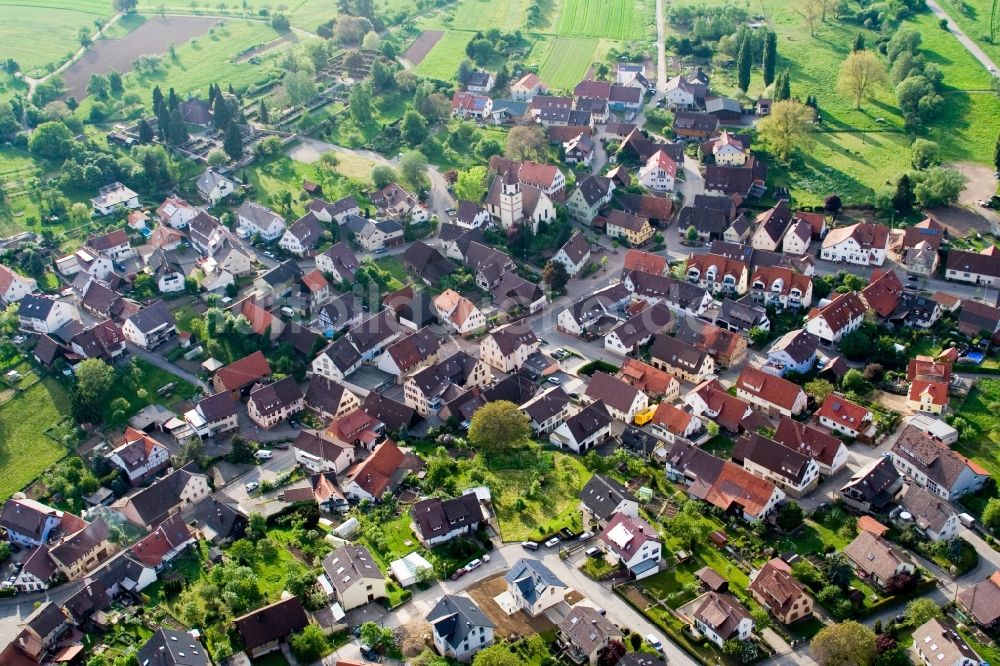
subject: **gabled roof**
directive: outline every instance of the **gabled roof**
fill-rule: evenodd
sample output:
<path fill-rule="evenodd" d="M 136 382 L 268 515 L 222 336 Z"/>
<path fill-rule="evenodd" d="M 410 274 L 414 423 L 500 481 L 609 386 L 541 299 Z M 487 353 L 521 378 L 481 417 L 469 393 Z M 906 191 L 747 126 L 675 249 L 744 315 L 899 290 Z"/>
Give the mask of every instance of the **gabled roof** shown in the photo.
<path fill-rule="evenodd" d="M 819 338 L 804 329 L 800 328 L 788 332 L 773 343 L 769 353 L 784 352 L 796 363 L 801 363 L 814 358 L 819 347 Z"/>
<path fill-rule="evenodd" d="M 965 587 L 958 592 L 957 600 L 970 612 L 977 623 L 984 626 L 990 626 L 1000 620 L 1000 572 L 995 572 L 987 578 L 971 586 Z"/>
<path fill-rule="evenodd" d="M 583 504 L 596 516 L 602 520 L 609 520 L 621 502 L 626 501 L 638 503 L 638 499 L 621 484 L 612 478 L 601 474 L 594 474 L 581 490 L 579 497 Z"/>
<path fill-rule="evenodd" d="M 843 551 L 850 561 L 854 563 L 857 569 L 867 574 L 874 575 L 883 581 L 887 581 L 895 575 L 900 565 L 907 562 L 897 549 L 883 539 L 867 531 L 861 531 L 850 544 L 844 547 Z"/>
<path fill-rule="evenodd" d="M 790 410 L 794 408 L 796 402 L 804 396 L 803 388 L 781 377 L 764 372 L 747 364 L 735 382 L 736 389 L 745 391 L 771 404 Z"/>
<path fill-rule="evenodd" d="M 137 654 L 138 663 L 144 666 L 209 666 L 210 662 L 205 649 L 198 640 L 189 633 L 161 627 L 150 638 L 139 650 Z"/>
<path fill-rule="evenodd" d="M 567 585 L 539 560 L 527 558 L 521 558 L 509 569 L 504 578 L 507 583 L 514 586 L 517 591 L 529 604 L 533 604 L 544 595 L 549 588 L 567 588 Z"/>
<path fill-rule="evenodd" d="M 137 560 L 149 567 L 156 567 L 160 565 L 167 553 L 184 545 L 194 537 L 180 513 L 175 513 L 163 522 L 151 533 L 133 545 L 130 551 Z"/>
<path fill-rule="evenodd" d="M 297 597 L 293 596 L 263 607 L 233 620 L 245 648 L 249 651 L 276 640 L 283 639 L 308 625 L 309 621 L 304 608 Z"/>
<path fill-rule="evenodd" d="M 714 632 L 724 640 L 728 640 L 737 632 L 739 625 L 743 620 L 752 619 L 749 611 L 737 600 L 732 596 L 726 593 L 718 593 L 709 591 L 691 603 L 693 607 L 692 615 L 699 621 L 712 628 Z"/>
<path fill-rule="evenodd" d="M 438 498 L 432 498 L 420 501 L 412 506 L 410 513 L 419 534 L 425 540 L 430 540 L 434 538 L 446 535 L 453 531 L 473 527 L 484 520 L 483 510 L 475 493 L 468 493 L 458 497 L 442 500 Z"/>
<path fill-rule="evenodd" d="M 389 486 L 393 477 L 400 468 L 404 460 L 404 454 L 392 440 L 386 440 L 377 446 L 369 457 L 352 468 L 348 473 L 348 478 L 374 497 L 378 499 Z"/>
<path fill-rule="evenodd" d="M 579 264 L 581 260 L 590 253 L 590 244 L 582 232 L 576 231 L 570 238 L 561 249 L 574 265 Z"/>
<path fill-rule="evenodd" d="M 224 390 L 232 391 L 241 389 L 271 375 L 272 371 L 268 362 L 263 353 L 258 350 L 243 358 L 219 369 L 216 373 L 214 380 Z"/>
<path fill-rule="evenodd" d="M 839 451 L 846 447 L 842 441 L 825 431 L 782 415 L 773 436 L 774 440 L 783 445 L 828 466 L 833 464 L 835 458 Z"/>
<path fill-rule="evenodd" d="M 564 424 L 569 430 L 576 442 L 582 442 L 595 433 L 608 426 L 613 420 L 604 402 L 598 400 L 585 407 L 580 411 L 566 419 Z"/>
<path fill-rule="evenodd" d="M 824 417 L 836 423 L 854 430 L 862 430 L 864 423 L 872 420 L 872 415 L 869 409 L 848 400 L 838 393 L 831 393 L 826 398 L 816 414 L 817 418 Z"/>
<path fill-rule="evenodd" d="M 920 429 L 908 424 L 899 435 L 891 450 L 892 454 L 906 462 L 940 487 L 951 492 L 961 475 L 967 471 L 978 476 L 989 476 L 988 471 L 959 453 L 936 441 Z"/>
<path fill-rule="evenodd" d="M 851 322 L 863 317 L 867 309 L 866 303 L 857 292 L 847 292 L 838 295 L 829 303 L 821 308 L 812 310 L 806 315 L 807 321 L 817 317 L 822 317 L 831 330 L 835 334 L 847 327 Z"/>
<path fill-rule="evenodd" d="M 263 417 L 280 411 L 303 399 L 303 395 L 293 376 L 288 376 L 269 384 L 257 384 L 251 388 L 249 399 L 256 407 L 258 411 Z"/>
<path fill-rule="evenodd" d="M 883 271 L 875 270 L 872 275 L 871 281 L 861 290 L 861 295 L 865 302 L 881 317 L 885 318 L 892 314 L 899 302 L 900 297 L 903 292 L 903 285 L 895 271 L 891 270 Z"/>
<path fill-rule="evenodd" d="M 635 400 L 642 392 L 637 388 L 613 375 L 598 371 L 593 374 L 587 386 L 585 394 L 587 398 L 596 401 L 601 401 L 619 411 L 627 413 L 633 405 Z"/>
<path fill-rule="evenodd" d="M 973 252 L 954 249 L 948 252 L 946 268 L 953 271 L 996 277 L 1000 277 L 1000 254 L 983 252 Z"/>
<path fill-rule="evenodd" d="M 881 249 L 886 249 L 888 245 L 889 228 L 883 225 L 862 222 L 845 227 L 836 228 L 829 231 L 822 243 L 822 248 L 832 248 L 850 239 L 854 240 L 862 250 Z"/>
<path fill-rule="evenodd" d="M 444 595 L 425 618 L 431 625 L 435 634 L 443 639 L 453 648 L 457 648 L 465 642 L 468 636 L 481 627 L 491 628 L 495 626 L 471 598 L 457 595 Z"/>
<path fill-rule="evenodd" d="M 810 457 L 757 433 L 746 433 L 737 442 L 732 454 L 733 461 L 738 463 L 751 462 L 785 478 L 788 482 L 797 487 L 802 485 L 810 469 L 814 465 Z"/>
<path fill-rule="evenodd" d="M 779 558 L 773 558 L 764 565 L 751 582 L 748 589 L 755 594 L 758 599 L 763 599 L 765 605 L 771 610 L 782 617 L 786 617 L 789 611 L 796 602 L 806 596 L 805 589 L 794 577 L 788 564 Z"/>

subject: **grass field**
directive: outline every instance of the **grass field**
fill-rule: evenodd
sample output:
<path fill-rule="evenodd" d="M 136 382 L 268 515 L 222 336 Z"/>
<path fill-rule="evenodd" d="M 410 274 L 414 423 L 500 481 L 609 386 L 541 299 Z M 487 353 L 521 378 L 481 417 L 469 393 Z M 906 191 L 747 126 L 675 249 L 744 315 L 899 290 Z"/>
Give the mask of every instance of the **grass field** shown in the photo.
<path fill-rule="evenodd" d="M 797 152 L 789 166 L 771 162 L 771 183 L 789 187 L 797 203 L 807 205 L 819 203 L 832 191 L 838 192 L 847 203 L 870 203 L 875 191 L 909 168 L 911 138 L 903 131 L 903 121 L 892 89 L 881 90 L 859 110 L 836 89 L 839 66 L 847 55 L 858 31 L 872 44 L 878 36 L 849 22 L 830 20 L 820 25 L 815 38 L 809 37 L 801 19 L 788 4 L 775 0 L 763 0 L 763 8 L 778 35 L 778 71 L 789 70 L 793 97 L 816 96 L 823 123 L 813 145 Z M 903 29 L 917 30 L 922 36 L 921 52 L 928 61 L 936 63 L 944 71 L 944 95 L 948 103 L 943 113 L 929 126 L 925 136 L 939 143 L 945 161 L 990 162 L 1000 113 L 1000 101 L 992 94 L 963 92 L 969 90 L 990 90 L 990 77 L 953 36 L 939 28 L 931 12 L 924 12 L 904 22 Z M 736 97 L 735 69 L 716 68 L 711 86 L 722 94 Z M 759 69 L 753 70 L 748 97 L 753 99 L 765 92 Z M 710 4 L 723 4 L 716 0 L 706 0 Z"/>
<path fill-rule="evenodd" d="M 469 32 L 448 31 L 434 46 L 423 60 L 416 68 L 416 72 L 422 76 L 444 80 L 450 80 L 455 78 L 459 62 L 466 58 L 465 49 L 472 37 Z"/>
<path fill-rule="evenodd" d="M 67 454 L 67 449 L 46 436 L 43 431 L 70 414 L 70 397 L 56 379 L 46 378 L 4 404 L 0 409 L 0 500 L 5 500 L 35 479 L 47 468 Z"/>
<path fill-rule="evenodd" d="M 0 0 L 0 39 L 4 58 L 10 57 L 17 61 L 24 72 L 33 73 L 42 67 L 63 62 L 79 48 L 78 34 L 81 28 L 86 28 L 91 32 L 95 31 L 94 20 L 107 20 L 113 13 L 110 0 L 31 0 L 29 4 L 23 0 Z"/>
<path fill-rule="evenodd" d="M 539 77 L 552 88 L 558 90 L 570 90 L 581 81 L 594 60 L 594 56 L 599 40 L 592 37 L 558 37 L 540 43 L 543 50 L 536 61 L 541 63 Z M 531 55 L 539 54 L 537 47 Z"/>
<path fill-rule="evenodd" d="M 293 209 L 296 217 L 304 214 L 309 198 L 305 197 L 301 188 L 303 180 L 309 180 L 323 184 L 324 196 L 331 201 L 349 194 L 357 194 L 360 186 L 353 188 L 347 178 L 332 180 L 324 179 L 315 165 L 307 164 L 283 156 L 264 163 L 256 162 L 242 171 L 254 188 L 254 199 L 266 203 L 272 196 L 289 191 L 293 197 Z M 359 158 L 346 164 L 342 162 L 337 171 L 348 173 L 362 185 L 370 183 L 370 167 L 363 169 L 359 166 L 367 162 Z"/>
<path fill-rule="evenodd" d="M 993 0 L 939 0 L 938 4 L 965 33 L 972 40 L 995 62 L 1000 61 L 1000 30 L 995 43 L 990 37 L 991 10 L 994 4 Z M 998 19 L 1000 19 L 1000 7 L 998 7 Z"/>
<path fill-rule="evenodd" d="M 564 0 L 557 31 L 560 36 L 574 36 L 603 37 L 620 40 L 636 40 L 645 39 L 655 35 L 655 10 L 650 3 L 636 0 Z"/>
<path fill-rule="evenodd" d="M 167 13 L 216 15 L 238 17 L 260 17 L 261 9 L 271 13 L 281 10 L 289 19 L 293 26 L 312 32 L 322 23 L 334 18 L 339 14 L 336 3 L 324 0 L 248 0 L 237 2 L 222 3 L 225 9 L 219 10 L 219 4 L 204 0 L 192 8 L 192 3 L 181 0 L 139 0 L 138 10 L 151 15 L 158 12 L 162 6 Z M 244 13 L 244 5 L 248 11 Z"/>

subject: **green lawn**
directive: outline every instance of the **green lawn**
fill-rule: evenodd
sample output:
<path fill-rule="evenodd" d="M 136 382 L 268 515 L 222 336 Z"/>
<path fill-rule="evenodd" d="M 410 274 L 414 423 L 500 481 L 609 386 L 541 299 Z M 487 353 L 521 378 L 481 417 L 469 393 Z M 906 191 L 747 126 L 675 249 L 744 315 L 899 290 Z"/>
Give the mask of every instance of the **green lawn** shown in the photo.
<path fill-rule="evenodd" d="M 527 497 L 526 492 L 539 477 L 537 471 L 508 469 L 493 471 L 500 489 L 494 489 L 493 499 L 503 541 L 536 540 L 552 534 L 565 526 L 577 531 L 582 528 L 578 494 L 591 475 L 578 458 L 560 453 L 554 453 L 555 469 L 544 475 L 541 491 L 535 499 Z M 523 499 L 524 507 L 518 508 L 518 498 Z"/>
<path fill-rule="evenodd" d="M 957 410 L 957 415 L 967 420 L 975 431 L 974 437 L 961 440 L 955 447 L 958 451 L 980 463 L 993 474 L 1000 474 L 1000 455 L 997 447 L 1000 442 L 1000 411 L 997 407 L 1000 403 L 1000 379 L 979 378 L 972 390 Z"/>
<path fill-rule="evenodd" d="M 188 382 L 141 359 L 132 360 L 142 371 L 141 379 L 136 383 L 130 375 L 127 367 L 121 370 L 117 381 L 106 401 L 104 419 L 106 424 L 121 425 L 130 417 L 147 405 L 157 403 L 169 406 L 194 397 L 197 388 Z M 130 403 L 122 418 L 116 419 L 110 403 L 118 397 L 123 397 Z M 170 383 L 176 383 L 171 395 L 161 398 L 156 391 Z M 139 394 L 140 390 L 145 392 L 144 396 Z"/>
<path fill-rule="evenodd" d="M 538 76 L 554 90 L 572 90 L 574 86 L 582 80 L 594 60 L 594 54 L 599 41 L 596 37 L 557 37 L 550 40 L 540 41 L 532 52 L 532 61 L 542 63 Z"/>
<path fill-rule="evenodd" d="M 67 59 L 80 47 L 78 35 L 81 28 L 86 28 L 90 34 L 95 31 L 94 20 L 107 20 L 114 13 L 108 0 L 31 0 L 30 4 L 22 0 L 0 0 L 0 43 L 4 45 L 3 52 L 4 58 L 10 57 L 19 63 L 22 70 L 30 74 L 42 74 L 41 68 L 60 63 Z"/>
<path fill-rule="evenodd" d="M 390 256 L 384 256 L 373 259 L 376 266 L 389 274 L 396 281 L 387 287 L 391 291 L 400 289 L 407 284 L 412 283 L 412 278 L 406 270 L 402 262 L 399 258 Z"/>
<path fill-rule="evenodd" d="M 67 449 L 46 436 L 43 431 L 70 415 L 70 397 L 57 379 L 46 378 L 0 407 L 0 499 L 4 500 L 30 483 L 51 465 L 66 455 Z"/>
<path fill-rule="evenodd" d="M 523 28 L 526 8 L 534 0 L 461 0 L 457 5 L 452 15 L 451 27 L 457 30 L 470 31 L 488 30 L 492 28 L 497 28 L 504 31 L 511 31 Z M 467 40 L 472 35 L 466 35 Z"/>
<path fill-rule="evenodd" d="M 324 190 L 324 197 L 331 201 L 353 194 L 357 196 L 364 187 L 370 183 L 370 166 L 366 169 L 361 169 L 362 165 L 371 165 L 369 161 L 347 155 L 349 159 L 336 168 L 339 174 L 330 175 L 324 172 L 315 164 L 307 164 L 283 155 L 264 162 L 255 162 L 240 172 L 253 187 L 253 198 L 269 206 L 272 198 L 286 192 L 292 195 L 293 220 L 305 213 L 305 206 L 312 199 L 302 191 L 302 184 L 304 180 L 320 183 Z M 351 174 L 350 178 L 342 174 L 347 173 Z"/>

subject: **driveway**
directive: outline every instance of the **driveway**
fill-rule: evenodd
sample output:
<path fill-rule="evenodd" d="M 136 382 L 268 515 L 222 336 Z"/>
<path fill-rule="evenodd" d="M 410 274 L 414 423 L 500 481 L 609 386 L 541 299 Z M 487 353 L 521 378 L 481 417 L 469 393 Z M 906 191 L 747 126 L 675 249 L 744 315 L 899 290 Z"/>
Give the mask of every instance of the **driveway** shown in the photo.
<path fill-rule="evenodd" d="M 130 342 L 126 342 L 126 347 L 129 353 L 148 362 L 152 365 L 160 369 L 175 375 L 196 386 L 201 388 L 205 395 L 211 394 L 213 392 L 207 384 L 194 374 L 182 368 L 159 354 L 144 349 Z"/>

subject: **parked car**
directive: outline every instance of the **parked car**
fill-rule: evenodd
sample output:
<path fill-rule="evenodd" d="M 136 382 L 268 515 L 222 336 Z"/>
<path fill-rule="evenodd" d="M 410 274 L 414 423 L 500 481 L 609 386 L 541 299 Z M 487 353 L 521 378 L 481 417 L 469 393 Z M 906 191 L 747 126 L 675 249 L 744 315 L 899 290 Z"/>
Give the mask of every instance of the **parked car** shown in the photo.
<path fill-rule="evenodd" d="M 579 538 L 580 541 L 584 541 L 588 540 L 594 536 L 594 533 L 591 531 L 586 531 L 580 535 Z"/>
<path fill-rule="evenodd" d="M 527 550 L 534 551 L 538 550 L 539 546 L 538 542 L 528 541 L 522 541 L 521 544 L 522 547 Z"/>
<path fill-rule="evenodd" d="M 272 459 L 273 455 L 272 451 L 267 449 L 260 449 L 254 453 L 257 459 L 262 461 Z"/>
<path fill-rule="evenodd" d="M 466 574 L 467 570 L 463 567 L 464 568 L 460 568 L 453 573 L 451 577 L 452 581 L 457 580 Z"/>
<path fill-rule="evenodd" d="M 601 552 L 599 548 L 595 547 L 589 547 L 585 552 L 586 557 L 597 557 Z"/>
<path fill-rule="evenodd" d="M 470 572 L 483 565 L 482 560 L 477 558 L 468 563 L 464 568 L 466 572 Z"/>
<path fill-rule="evenodd" d="M 547 541 L 543 544 L 548 548 L 552 548 L 560 543 L 560 537 L 553 537 Z"/>
<path fill-rule="evenodd" d="M 561 380 L 557 377 L 548 377 L 547 382 L 554 385 L 558 385 L 561 384 Z"/>
<path fill-rule="evenodd" d="M 246 493 L 250 493 L 258 489 L 260 485 L 258 481 L 252 481 L 245 484 Z"/>
<path fill-rule="evenodd" d="M 661 641 L 652 634 L 651 633 L 646 635 L 646 640 L 654 649 L 661 650 L 663 646 Z"/>
<path fill-rule="evenodd" d="M 379 247 L 374 250 L 373 253 L 377 255 L 384 254 L 387 252 L 387 248 L 383 247 Z"/>

